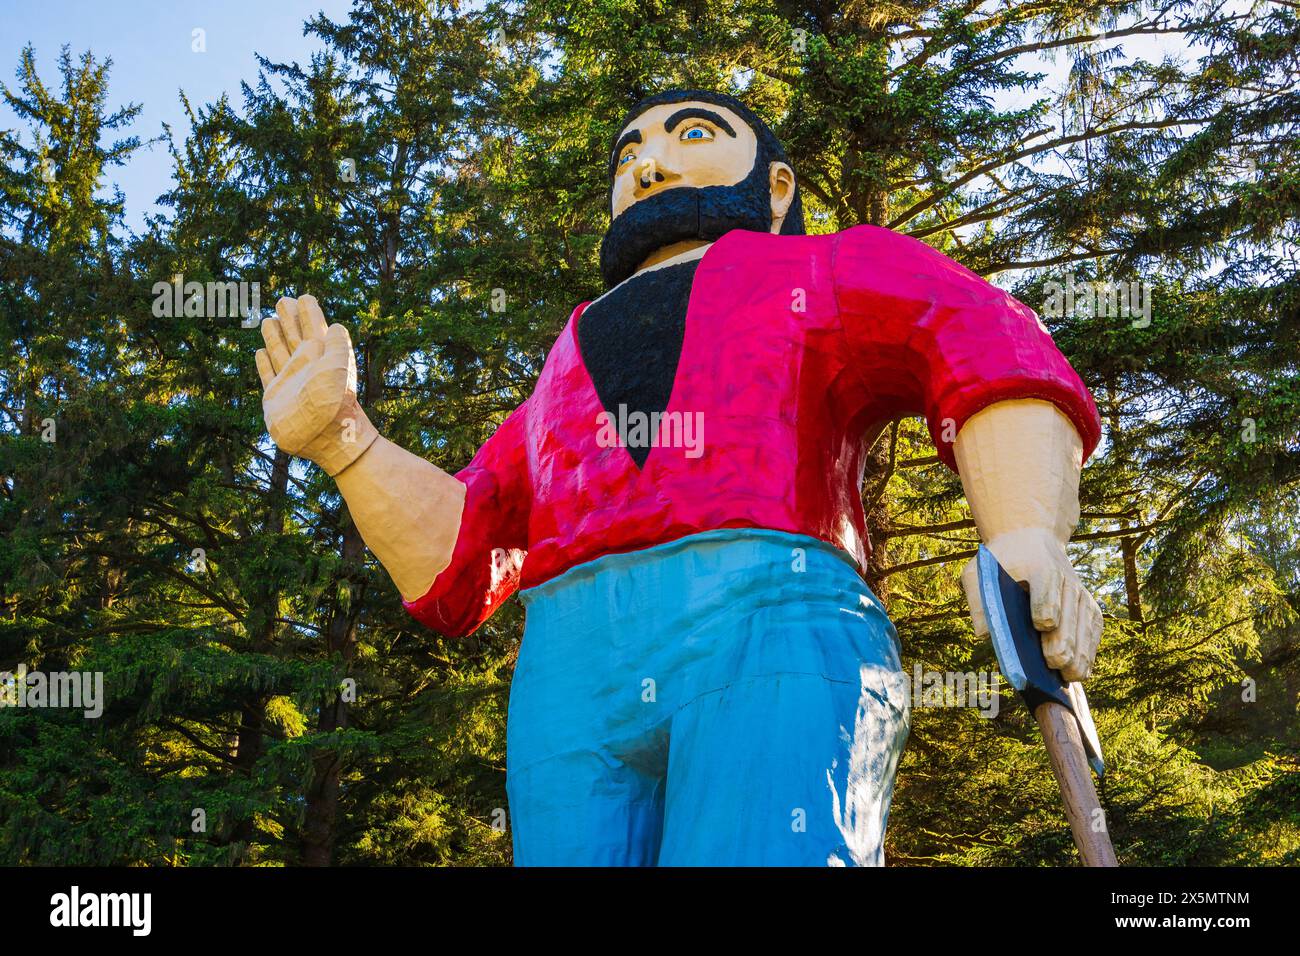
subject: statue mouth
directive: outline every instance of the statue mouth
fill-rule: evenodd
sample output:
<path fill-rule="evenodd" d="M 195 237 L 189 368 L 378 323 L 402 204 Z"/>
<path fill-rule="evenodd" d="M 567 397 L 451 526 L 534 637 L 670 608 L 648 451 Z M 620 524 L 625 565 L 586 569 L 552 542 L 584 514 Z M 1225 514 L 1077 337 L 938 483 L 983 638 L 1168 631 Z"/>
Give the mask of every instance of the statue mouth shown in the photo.
<path fill-rule="evenodd" d="M 688 186 L 675 179 L 651 184 L 649 190 L 614 218 L 601 243 L 601 271 L 607 288 L 612 288 L 634 273 L 638 266 L 658 250 L 675 243 L 689 240 L 714 241 L 733 229 L 767 231 L 771 224 L 770 190 L 765 167 L 756 163 L 744 179 L 734 185 Z"/>

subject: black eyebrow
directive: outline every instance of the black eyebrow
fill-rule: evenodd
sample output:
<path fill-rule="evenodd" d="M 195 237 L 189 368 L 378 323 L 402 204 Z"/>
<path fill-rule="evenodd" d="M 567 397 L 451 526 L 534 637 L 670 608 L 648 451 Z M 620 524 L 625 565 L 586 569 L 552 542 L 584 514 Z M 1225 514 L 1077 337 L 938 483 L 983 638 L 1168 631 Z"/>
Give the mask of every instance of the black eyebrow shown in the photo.
<path fill-rule="evenodd" d="M 698 107 L 686 107 L 674 113 L 668 117 L 664 124 L 665 131 L 671 133 L 676 126 L 685 119 L 696 118 L 708 120 L 722 129 L 734 139 L 737 135 L 730 124 L 716 112 Z"/>
<path fill-rule="evenodd" d="M 632 129 L 624 133 L 620 138 L 613 149 L 610 164 L 610 169 L 611 175 L 616 171 L 618 159 L 624 148 L 631 143 L 641 143 L 643 140 L 642 135 L 639 129 Z"/>

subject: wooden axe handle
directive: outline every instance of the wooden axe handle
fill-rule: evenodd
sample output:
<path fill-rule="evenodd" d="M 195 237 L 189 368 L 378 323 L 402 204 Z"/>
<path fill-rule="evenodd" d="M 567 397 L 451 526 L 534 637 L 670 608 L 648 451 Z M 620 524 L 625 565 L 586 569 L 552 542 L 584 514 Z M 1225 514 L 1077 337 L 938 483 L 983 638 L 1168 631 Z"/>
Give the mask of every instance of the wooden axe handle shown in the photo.
<path fill-rule="evenodd" d="M 1091 867 L 1114 867 L 1118 865 L 1105 825 L 1076 718 L 1069 709 L 1052 700 L 1038 706 L 1035 713 L 1064 802 L 1073 837 L 1085 865 Z M 1094 829 L 1094 821 L 1101 821 L 1101 830 Z"/>

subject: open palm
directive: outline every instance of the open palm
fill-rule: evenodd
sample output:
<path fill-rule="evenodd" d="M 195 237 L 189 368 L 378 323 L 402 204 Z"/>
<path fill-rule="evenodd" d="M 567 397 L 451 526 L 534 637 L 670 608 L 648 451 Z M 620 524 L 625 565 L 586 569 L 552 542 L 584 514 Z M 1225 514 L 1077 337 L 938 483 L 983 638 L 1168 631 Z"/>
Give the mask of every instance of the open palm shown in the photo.
<path fill-rule="evenodd" d="M 356 407 L 356 363 L 348 330 L 340 324 L 329 326 L 314 296 L 306 295 L 298 299 L 283 297 L 276 304 L 277 317 L 264 320 L 261 325 L 265 347 L 256 353 L 256 363 L 264 389 L 263 408 L 268 431 L 278 447 L 287 453 L 317 461 L 339 442 L 347 407 Z"/>

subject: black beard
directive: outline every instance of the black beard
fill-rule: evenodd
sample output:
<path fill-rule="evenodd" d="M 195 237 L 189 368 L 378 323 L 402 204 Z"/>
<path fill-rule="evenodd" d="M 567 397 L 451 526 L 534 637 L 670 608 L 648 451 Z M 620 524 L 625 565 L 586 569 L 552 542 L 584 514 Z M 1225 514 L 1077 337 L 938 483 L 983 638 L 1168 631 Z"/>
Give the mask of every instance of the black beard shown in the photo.
<path fill-rule="evenodd" d="M 756 162 L 750 173 L 739 183 L 730 186 L 674 187 L 635 203 L 613 220 L 602 241 L 600 257 L 601 273 L 607 288 L 612 288 L 634 273 L 640 264 L 656 251 L 678 242 L 693 240 L 713 242 L 735 228 L 768 233 L 772 220 L 767 163 Z"/>

